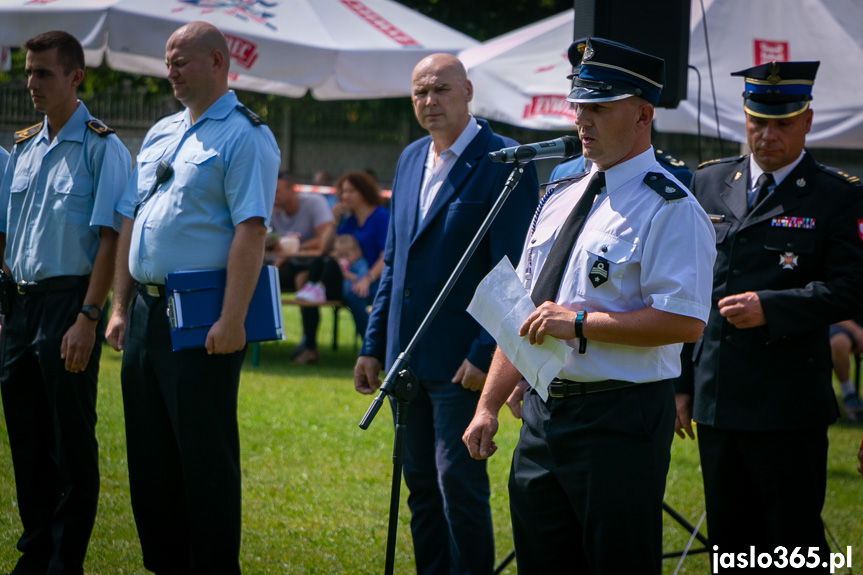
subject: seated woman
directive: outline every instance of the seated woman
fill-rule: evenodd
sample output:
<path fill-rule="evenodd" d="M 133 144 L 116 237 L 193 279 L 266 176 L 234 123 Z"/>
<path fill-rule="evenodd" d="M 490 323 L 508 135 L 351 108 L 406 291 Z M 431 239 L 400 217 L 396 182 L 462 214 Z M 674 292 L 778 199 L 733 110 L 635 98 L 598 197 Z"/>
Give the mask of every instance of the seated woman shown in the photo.
<path fill-rule="evenodd" d="M 369 269 L 365 274 L 353 281 L 349 290 L 343 290 L 343 276 L 337 260 L 328 256 L 317 258 L 310 264 L 308 281 L 296 294 L 296 299 L 316 303 L 328 300 L 342 300 L 352 313 L 358 334 L 363 337 L 368 321 L 367 306 L 371 304 L 376 293 L 383 266 L 383 257 L 389 220 L 389 211 L 384 207 L 378 186 L 373 177 L 366 173 L 357 171 L 344 174 L 335 182 L 337 201 L 333 208 L 333 214 L 336 221 L 341 221 L 334 233 L 329 233 L 324 240 L 324 254 L 330 254 L 336 235 L 351 235 L 356 238 Z M 319 313 L 316 307 L 304 308 L 302 350 L 294 360 L 296 364 L 316 363 L 318 359 L 316 338 L 319 321 Z"/>

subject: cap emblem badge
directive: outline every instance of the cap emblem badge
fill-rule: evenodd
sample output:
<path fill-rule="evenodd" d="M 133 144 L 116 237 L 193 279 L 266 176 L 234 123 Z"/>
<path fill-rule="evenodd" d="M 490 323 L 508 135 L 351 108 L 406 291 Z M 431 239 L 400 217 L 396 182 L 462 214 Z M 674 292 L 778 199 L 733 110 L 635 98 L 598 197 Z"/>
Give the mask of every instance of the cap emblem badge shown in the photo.
<path fill-rule="evenodd" d="M 767 81 L 775 85 L 780 83 L 781 79 L 779 75 L 779 65 L 775 62 L 771 62 L 769 66 L 769 71 L 770 73 L 767 78 Z"/>

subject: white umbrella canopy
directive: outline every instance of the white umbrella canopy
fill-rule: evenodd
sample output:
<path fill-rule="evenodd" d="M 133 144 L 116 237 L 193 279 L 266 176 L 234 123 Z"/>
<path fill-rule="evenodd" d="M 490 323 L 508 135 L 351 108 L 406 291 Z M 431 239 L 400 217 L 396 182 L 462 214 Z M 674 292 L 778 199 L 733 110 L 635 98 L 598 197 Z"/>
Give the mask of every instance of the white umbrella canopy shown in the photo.
<path fill-rule="evenodd" d="M 706 19 L 721 135 L 725 139 L 745 141 L 744 116 L 742 105 L 743 78 L 729 76 L 731 72 L 772 61 L 821 61 L 813 90 L 813 125 L 806 141 L 810 147 L 859 148 L 863 145 L 863 50 L 863 2 L 857 0 L 705 0 L 703 13 L 699 0 L 692 3 L 690 34 L 690 64 L 699 70 L 702 78 L 700 121 L 703 135 L 717 136 L 716 122 L 709 80 L 709 71 L 703 24 Z M 656 128 L 664 132 L 698 133 L 698 82 L 694 72 L 689 71 L 688 98 L 674 110 L 656 110 Z"/>
<path fill-rule="evenodd" d="M 459 57 L 468 70 L 468 74 L 474 86 L 474 98 L 470 105 L 472 113 L 478 116 L 526 128 L 542 130 L 573 130 L 574 113 L 565 99 L 569 92 L 570 82 L 567 77 L 572 71 L 566 52 L 573 39 L 574 11 L 570 9 L 564 12 L 460 52 Z"/>
<path fill-rule="evenodd" d="M 391 0 L 58 0 L 49 4 L 28 5 L 26 0 L 9 0 L 0 5 L 0 36 L 5 44 L 18 45 L 35 34 L 50 29 L 65 29 L 83 41 L 90 56 L 98 63 L 101 49 L 109 66 L 117 70 L 156 76 L 164 75 L 164 45 L 171 33 L 184 23 L 202 19 L 220 28 L 228 39 L 232 62 L 230 84 L 241 89 L 298 97 L 310 90 L 320 100 L 353 99 L 407 96 L 410 92 L 410 73 L 417 62 L 429 54 L 440 52 L 455 53 L 478 42 Z"/>
<path fill-rule="evenodd" d="M 87 66 L 98 66 L 102 61 L 107 44 L 107 30 L 105 26 L 108 9 L 119 0 L 61 0 L 52 5 L 33 2 L 29 0 L 4 0 L 0 5 L 0 44 L 15 47 L 21 46 L 26 40 L 42 32 L 61 28 L 76 37 L 84 48 Z"/>
<path fill-rule="evenodd" d="M 860 148 L 863 144 L 863 8 L 863 0 L 704 0 L 721 135 L 725 139 L 745 141 L 742 101 L 743 79 L 729 76 L 731 72 L 774 60 L 821 60 L 813 92 L 814 121 L 806 142 L 809 147 Z M 521 127 L 556 131 L 572 129 L 572 114 L 563 101 L 570 88 L 566 76 L 571 72 L 565 53 L 573 38 L 574 12 L 570 10 L 461 52 L 459 56 L 468 68 L 476 92 L 472 108 L 475 114 Z M 693 0 L 691 9 L 690 42 L 690 64 L 698 69 L 702 79 L 700 117 L 702 134 L 712 136 L 717 134 L 702 21 L 701 0 Z M 690 69 L 687 98 L 675 110 L 657 109 L 655 126 L 661 132 L 698 134 L 699 100 L 697 75 Z"/>

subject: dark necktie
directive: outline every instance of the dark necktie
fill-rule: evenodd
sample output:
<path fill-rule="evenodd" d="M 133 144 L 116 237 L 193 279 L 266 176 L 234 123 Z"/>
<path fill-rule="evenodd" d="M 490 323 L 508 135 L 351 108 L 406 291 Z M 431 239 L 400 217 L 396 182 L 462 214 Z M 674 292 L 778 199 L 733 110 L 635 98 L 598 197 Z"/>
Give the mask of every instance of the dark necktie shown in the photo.
<path fill-rule="evenodd" d="M 590 211 L 594 200 L 605 184 L 605 172 L 596 172 L 592 177 L 584 193 L 574 207 L 561 228 L 546 258 L 531 294 L 534 305 L 538 306 L 544 302 L 555 300 L 573 247 Z"/>
<path fill-rule="evenodd" d="M 756 181 L 757 188 L 750 211 L 754 210 L 768 194 L 768 188 L 774 184 L 774 176 L 770 173 L 762 173 Z"/>

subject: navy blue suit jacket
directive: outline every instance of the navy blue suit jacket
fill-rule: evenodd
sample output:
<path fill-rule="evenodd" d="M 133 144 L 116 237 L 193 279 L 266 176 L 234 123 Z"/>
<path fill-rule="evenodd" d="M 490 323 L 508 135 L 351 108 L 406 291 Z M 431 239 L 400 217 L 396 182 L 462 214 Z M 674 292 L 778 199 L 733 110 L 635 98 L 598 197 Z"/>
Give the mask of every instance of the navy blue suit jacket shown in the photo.
<path fill-rule="evenodd" d="M 494 134 L 486 121 L 478 120 L 482 128 L 457 161 L 432 203 L 425 219 L 418 223 L 418 206 L 424 164 L 430 141 L 429 135 L 412 143 L 402 152 L 397 165 L 391 200 L 391 214 L 381 279 L 360 354 L 375 356 L 389 369 L 399 353 L 405 349 L 501 191 L 512 169 L 511 165 L 490 162 L 487 153 L 518 143 Z M 465 310 L 479 282 L 506 254 L 515 267 L 520 256 L 525 236 L 538 200 L 538 182 L 535 167 L 529 164 L 521 180 L 509 197 L 412 356 L 410 366 L 420 380 L 450 381 L 465 358 L 482 370 L 488 370 L 495 342 Z"/>

